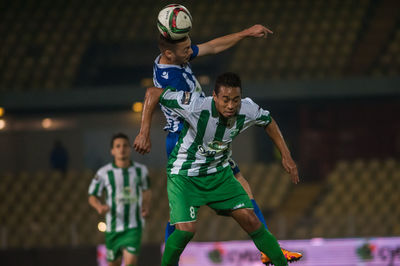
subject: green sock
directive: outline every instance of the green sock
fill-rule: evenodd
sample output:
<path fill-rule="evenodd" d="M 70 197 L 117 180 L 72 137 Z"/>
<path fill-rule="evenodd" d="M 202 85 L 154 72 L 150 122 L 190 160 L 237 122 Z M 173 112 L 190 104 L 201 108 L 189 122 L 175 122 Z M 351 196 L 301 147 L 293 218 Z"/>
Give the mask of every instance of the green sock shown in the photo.
<path fill-rule="evenodd" d="M 267 230 L 262 226 L 260 226 L 260 228 L 253 232 L 249 234 L 258 249 L 269 257 L 274 265 L 279 266 L 284 266 L 288 265 L 287 260 L 283 254 L 279 245 L 275 237 Z"/>
<path fill-rule="evenodd" d="M 169 237 L 167 241 L 162 259 L 162 266 L 175 266 L 178 264 L 180 256 L 187 244 L 193 237 L 194 233 L 186 231 L 183 231 L 176 229 L 175 230 Z"/>

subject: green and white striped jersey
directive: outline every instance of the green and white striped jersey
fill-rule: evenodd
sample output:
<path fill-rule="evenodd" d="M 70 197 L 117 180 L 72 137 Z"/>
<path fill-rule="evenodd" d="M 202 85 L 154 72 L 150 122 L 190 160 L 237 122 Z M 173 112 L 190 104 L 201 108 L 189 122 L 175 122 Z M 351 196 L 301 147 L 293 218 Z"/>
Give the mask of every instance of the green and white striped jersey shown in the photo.
<path fill-rule="evenodd" d="M 148 169 L 145 165 L 134 162 L 131 162 L 131 166 L 127 168 L 119 168 L 113 163 L 109 163 L 98 170 L 89 187 L 89 195 L 99 196 L 100 198 L 104 189 L 106 192 L 106 203 L 110 206 L 110 210 L 106 215 L 107 232 L 120 232 L 132 228 L 141 227 L 145 220 L 141 216 L 142 190 L 146 190 L 149 189 Z"/>
<path fill-rule="evenodd" d="M 203 97 L 200 93 L 194 92 L 193 93 L 181 91 L 177 92 L 172 88 L 168 87 L 162 94 L 159 100 L 162 105 L 167 107 L 183 118 L 185 122 L 178 141 L 168 160 L 167 170 L 169 174 L 176 174 L 188 176 L 202 176 L 218 172 L 229 166 L 228 160 L 231 155 L 231 142 L 241 132 L 253 125 L 264 126 L 268 125 L 271 121 L 270 112 L 261 108 L 249 98 L 241 99 L 241 109 L 236 116 L 231 118 L 227 119 L 219 115 L 212 97 Z"/>

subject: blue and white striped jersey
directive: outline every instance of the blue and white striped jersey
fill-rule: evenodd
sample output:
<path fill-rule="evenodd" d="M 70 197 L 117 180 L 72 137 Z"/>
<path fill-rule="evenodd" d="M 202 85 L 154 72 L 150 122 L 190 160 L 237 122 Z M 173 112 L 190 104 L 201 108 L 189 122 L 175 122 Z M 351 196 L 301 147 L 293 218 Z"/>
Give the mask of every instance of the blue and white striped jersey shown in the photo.
<path fill-rule="evenodd" d="M 196 92 L 201 92 L 202 90 L 200 85 L 192 71 L 190 63 L 183 65 L 175 65 L 161 64 L 159 63 L 161 55 L 159 55 L 155 60 L 153 68 L 153 82 L 156 87 L 164 88 L 165 89 L 168 85 L 174 88 L 178 91 Z M 163 129 L 170 132 L 180 132 L 182 128 L 183 123 L 182 122 L 183 120 L 175 113 L 174 113 L 168 108 L 164 106 L 160 106 L 167 120 L 167 124 Z M 198 46 L 192 44 L 191 46 L 193 53 L 190 59 L 191 61 L 196 57 L 198 53 Z"/>

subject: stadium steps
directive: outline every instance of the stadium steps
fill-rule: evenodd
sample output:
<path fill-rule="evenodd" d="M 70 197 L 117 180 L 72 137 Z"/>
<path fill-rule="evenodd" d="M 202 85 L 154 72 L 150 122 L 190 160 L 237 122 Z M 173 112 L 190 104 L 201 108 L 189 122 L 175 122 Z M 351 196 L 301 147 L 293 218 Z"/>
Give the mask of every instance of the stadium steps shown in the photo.
<path fill-rule="evenodd" d="M 309 184 L 300 184 L 292 187 L 292 190 L 288 193 L 286 198 L 282 205 L 278 208 L 271 220 L 271 227 L 275 227 L 274 232 L 278 237 L 278 238 L 283 239 L 294 230 L 294 226 L 304 217 L 308 208 L 316 199 L 320 194 L 323 187 L 320 183 L 311 183 Z M 280 226 L 284 225 L 285 229 Z M 267 226 L 269 223 L 267 220 Z"/>
<path fill-rule="evenodd" d="M 371 17 L 368 21 L 368 24 L 363 32 L 365 34 L 360 37 L 358 44 L 353 51 L 355 51 L 349 65 L 349 73 L 352 75 L 360 75 L 372 67 L 387 43 L 389 43 L 391 35 L 396 29 L 400 13 L 399 9 L 400 5 L 398 1 L 390 0 L 384 0 L 376 2 L 377 7 L 373 7 L 373 13 Z"/>

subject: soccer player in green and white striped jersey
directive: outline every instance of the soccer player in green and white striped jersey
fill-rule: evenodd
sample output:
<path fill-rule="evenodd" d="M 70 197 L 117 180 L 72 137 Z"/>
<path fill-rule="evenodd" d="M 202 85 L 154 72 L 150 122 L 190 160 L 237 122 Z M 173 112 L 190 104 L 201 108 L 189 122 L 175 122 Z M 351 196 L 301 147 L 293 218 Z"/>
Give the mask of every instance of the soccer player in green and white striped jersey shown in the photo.
<path fill-rule="evenodd" d="M 228 162 L 231 152 L 231 143 L 236 136 L 251 126 L 255 125 L 262 126 L 278 148 L 282 156 L 282 164 L 284 168 L 290 175 L 294 184 L 299 182 L 297 167 L 283 138 L 278 126 L 267 110 L 263 110 L 249 98 L 241 99 L 241 80 L 235 73 L 226 73 L 218 76 L 212 97 L 203 97 L 200 93 L 194 92 L 174 91 L 173 87 L 165 90 L 158 88 L 149 88 L 146 94 L 145 108 L 151 108 L 150 103 L 153 104 L 155 98 L 159 98 L 160 104 L 170 109 L 184 119 L 184 126 L 180 134 L 177 144 L 168 159 L 167 171 L 168 181 L 167 185 L 171 224 L 175 224 L 176 229 L 167 240 L 162 262 L 162 266 L 177 264 L 181 253 L 196 231 L 197 212 L 200 206 L 207 205 L 218 212 L 223 212 L 231 215 L 250 236 L 259 250 L 268 255 L 274 265 L 287 265 L 287 260 L 281 250 L 275 238 L 261 223 L 254 213 L 249 197 L 240 184 L 234 177 Z"/>
<path fill-rule="evenodd" d="M 105 235 L 107 254 L 107 259 L 110 266 L 121 265 L 121 256 L 123 255 L 125 265 L 137 265 L 137 257 L 140 251 L 142 230 L 144 223 L 144 218 L 149 216 L 151 195 L 148 176 L 148 170 L 145 165 L 131 161 L 131 148 L 128 137 L 125 134 L 119 133 L 113 136 L 111 142 L 111 153 L 114 158 L 114 161 L 102 167 L 98 170 L 89 187 L 89 203 L 98 213 L 102 215 L 106 214 L 106 231 Z M 104 189 L 106 192 L 106 204 L 101 203 L 100 198 Z"/>

